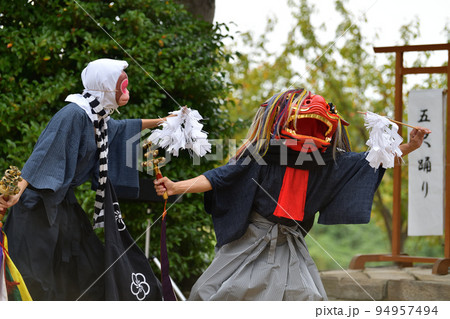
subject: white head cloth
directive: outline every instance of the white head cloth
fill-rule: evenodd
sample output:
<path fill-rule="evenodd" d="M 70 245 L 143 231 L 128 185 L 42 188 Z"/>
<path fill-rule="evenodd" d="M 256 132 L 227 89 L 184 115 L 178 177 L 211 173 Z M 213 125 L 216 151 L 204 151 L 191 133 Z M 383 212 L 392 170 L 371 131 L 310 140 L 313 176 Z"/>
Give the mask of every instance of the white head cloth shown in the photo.
<path fill-rule="evenodd" d="M 96 115 L 92 114 L 89 102 L 83 96 L 84 94 L 89 93 L 98 99 L 101 107 L 105 109 L 109 115 L 119 108 L 115 98 L 116 94 L 116 87 L 117 81 L 122 72 L 129 65 L 126 61 L 103 58 L 90 62 L 84 70 L 82 71 L 81 76 L 84 89 L 82 94 L 72 94 L 66 97 L 65 101 L 78 104 L 88 115 L 92 121 L 97 120 Z"/>

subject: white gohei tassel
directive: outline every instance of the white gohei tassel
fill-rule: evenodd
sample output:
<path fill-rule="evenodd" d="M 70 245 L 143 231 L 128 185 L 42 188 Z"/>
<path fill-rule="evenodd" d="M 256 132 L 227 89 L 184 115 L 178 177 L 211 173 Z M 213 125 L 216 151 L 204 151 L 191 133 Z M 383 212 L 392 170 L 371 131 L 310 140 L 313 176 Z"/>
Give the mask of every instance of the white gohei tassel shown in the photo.
<path fill-rule="evenodd" d="M 211 152 L 211 145 L 208 141 L 206 132 L 202 130 L 203 125 L 199 121 L 203 119 L 197 110 L 192 110 L 186 107 L 180 109 L 169 113 L 177 116 L 167 117 L 165 122 L 162 125 L 162 129 L 155 129 L 147 140 L 150 141 L 155 145 L 166 149 L 175 156 L 178 156 L 180 149 L 187 149 L 193 152 L 200 157 L 204 156 L 207 152 Z"/>
<path fill-rule="evenodd" d="M 381 165 L 385 168 L 390 168 L 394 167 L 395 157 L 400 157 L 402 153 L 398 146 L 403 142 L 403 138 L 397 133 L 398 129 L 398 126 L 385 117 L 379 115 L 371 112 L 365 112 L 365 126 L 369 131 L 369 139 L 366 143 L 369 147 L 366 158 L 370 165 L 372 167 L 376 169 Z"/>

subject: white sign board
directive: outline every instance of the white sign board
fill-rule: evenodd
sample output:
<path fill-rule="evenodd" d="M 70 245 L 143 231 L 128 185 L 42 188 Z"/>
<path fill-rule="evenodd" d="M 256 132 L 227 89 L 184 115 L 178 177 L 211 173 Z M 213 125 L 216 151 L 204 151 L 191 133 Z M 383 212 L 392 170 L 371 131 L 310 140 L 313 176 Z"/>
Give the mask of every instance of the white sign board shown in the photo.
<path fill-rule="evenodd" d="M 408 236 L 418 236 L 443 235 L 444 224 L 445 174 L 445 162 L 444 125 L 445 103 L 446 99 L 443 90 L 437 89 L 433 90 L 414 90 L 410 92 L 408 104 L 408 121 L 411 126 L 421 126 L 431 129 L 432 133 L 426 136 L 421 147 L 408 155 L 408 172 L 409 176 L 408 199 Z M 408 128 L 408 139 L 409 133 L 412 129 Z"/>

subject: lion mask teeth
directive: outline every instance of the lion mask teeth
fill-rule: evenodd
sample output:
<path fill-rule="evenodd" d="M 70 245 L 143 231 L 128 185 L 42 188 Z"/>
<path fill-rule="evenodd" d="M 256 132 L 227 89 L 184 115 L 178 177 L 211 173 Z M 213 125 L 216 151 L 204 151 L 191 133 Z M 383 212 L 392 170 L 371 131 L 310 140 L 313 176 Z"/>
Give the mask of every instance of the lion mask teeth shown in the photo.
<path fill-rule="evenodd" d="M 282 132 L 282 137 L 285 138 L 297 139 L 297 145 L 290 147 L 297 150 L 302 150 L 302 145 L 308 140 L 313 140 L 317 147 L 323 151 L 330 145 L 333 136 L 338 126 L 340 118 L 332 104 L 328 104 L 322 96 L 318 95 L 311 95 L 302 101 L 302 105 L 299 106 L 300 100 L 297 101 L 297 104 L 292 105 L 286 123 Z"/>

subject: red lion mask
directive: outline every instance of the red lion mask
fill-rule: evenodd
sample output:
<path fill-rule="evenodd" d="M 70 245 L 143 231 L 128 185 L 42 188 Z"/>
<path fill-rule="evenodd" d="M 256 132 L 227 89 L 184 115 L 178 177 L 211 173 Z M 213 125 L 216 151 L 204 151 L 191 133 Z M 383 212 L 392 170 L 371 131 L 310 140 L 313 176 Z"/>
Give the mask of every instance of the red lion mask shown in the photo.
<path fill-rule="evenodd" d="M 336 110 L 335 106 L 331 103 L 327 103 L 325 99 L 319 95 L 314 95 L 308 92 L 308 95 L 303 99 L 291 99 L 289 109 L 284 118 L 285 123 L 282 127 L 280 133 L 280 138 L 296 140 L 296 144 L 286 143 L 287 147 L 297 151 L 308 152 L 319 150 L 323 153 L 331 143 L 332 138 L 338 127 L 340 120 L 345 126 L 350 124 L 341 119 Z"/>

